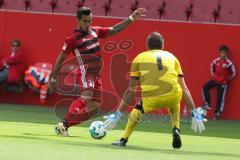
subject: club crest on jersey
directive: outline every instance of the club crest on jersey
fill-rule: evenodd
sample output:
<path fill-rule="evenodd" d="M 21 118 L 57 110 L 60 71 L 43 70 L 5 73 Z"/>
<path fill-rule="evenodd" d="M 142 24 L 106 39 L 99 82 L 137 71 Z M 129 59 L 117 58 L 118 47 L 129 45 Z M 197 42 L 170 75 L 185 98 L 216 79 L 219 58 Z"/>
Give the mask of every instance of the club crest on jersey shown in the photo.
<path fill-rule="evenodd" d="M 223 68 L 227 68 L 227 64 L 223 64 Z"/>

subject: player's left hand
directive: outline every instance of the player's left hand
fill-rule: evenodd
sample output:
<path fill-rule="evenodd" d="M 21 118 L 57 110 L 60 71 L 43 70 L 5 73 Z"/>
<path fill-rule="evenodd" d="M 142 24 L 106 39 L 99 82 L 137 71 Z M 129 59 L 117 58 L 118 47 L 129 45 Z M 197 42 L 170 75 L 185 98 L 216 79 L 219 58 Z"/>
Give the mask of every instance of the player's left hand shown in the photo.
<path fill-rule="evenodd" d="M 133 19 L 134 20 L 138 19 L 140 17 L 144 17 L 146 12 L 146 9 L 144 8 L 139 8 L 135 10 L 131 15 L 131 16 Z"/>
<path fill-rule="evenodd" d="M 203 122 L 207 122 L 207 119 L 205 118 L 204 117 L 206 111 L 200 107 L 197 108 L 192 111 L 192 120 L 191 129 L 192 129 L 196 132 L 201 132 L 205 130 L 205 126 L 204 126 Z"/>
<path fill-rule="evenodd" d="M 115 113 L 102 117 L 105 119 L 104 123 L 104 127 L 106 130 L 110 130 L 114 129 L 120 120 L 120 119 L 122 115 L 122 113 L 118 111 L 115 112 Z"/>

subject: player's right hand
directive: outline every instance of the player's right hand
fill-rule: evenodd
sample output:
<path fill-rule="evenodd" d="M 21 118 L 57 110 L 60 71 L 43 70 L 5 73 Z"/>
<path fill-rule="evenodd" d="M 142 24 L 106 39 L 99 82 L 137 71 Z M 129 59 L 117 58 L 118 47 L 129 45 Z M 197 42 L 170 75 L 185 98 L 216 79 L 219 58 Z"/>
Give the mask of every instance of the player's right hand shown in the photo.
<path fill-rule="evenodd" d="M 106 130 L 110 130 L 114 129 L 120 120 L 120 119 L 122 115 L 122 113 L 118 111 L 115 112 L 115 113 L 102 117 L 105 119 L 104 123 L 104 127 Z"/>
<path fill-rule="evenodd" d="M 205 112 L 205 110 L 200 107 L 197 108 L 192 111 L 192 120 L 191 129 L 192 129 L 196 132 L 201 132 L 205 130 L 205 126 L 204 126 L 203 122 L 207 122 L 207 120 L 208 119 L 204 118 Z"/>
<path fill-rule="evenodd" d="M 146 9 L 144 8 L 139 8 L 135 10 L 131 15 L 133 19 L 134 20 L 138 19 L 140 17 L 144 17 L 146 12 Z"/>

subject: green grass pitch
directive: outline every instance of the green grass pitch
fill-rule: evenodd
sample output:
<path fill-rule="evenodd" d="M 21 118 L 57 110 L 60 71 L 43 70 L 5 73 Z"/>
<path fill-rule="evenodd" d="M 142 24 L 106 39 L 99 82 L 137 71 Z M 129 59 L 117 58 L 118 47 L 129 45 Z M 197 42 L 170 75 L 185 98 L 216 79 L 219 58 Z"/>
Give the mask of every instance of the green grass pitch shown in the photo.
<path fill-rule="evenodd" d="M 171 145 L 172 141 L 171 129 L 170 122 L 146 122 L 139 124 L 129 141 L 128 146 L 124 148 L 115 147 L 109 144 L 113 141 L 120 138 L 124 127 L 127 121 L 122 121 L 116 130 L 109 132 L 107 136 L 101 140 L 94 140 L 89 136 L 87 128 L 90 122 L 85 123 L 76 127 L 72 127 L 70 130 L 72 137 L 60 137 L 54 134 L 54 126 L 57 121 L 53 113 L 53 109 L 45 107 L 0 104 L 0 159 L 3 160 L 63 160 L 240 160 L 240 122 L 236 121 L 209 121 L 206 125 L 207 130 L 203 134 L 198 134 L 191 131 L 189 122 L 181 122 L 181 128 L 183 147 L 179 150 L 174 150 Z"/>

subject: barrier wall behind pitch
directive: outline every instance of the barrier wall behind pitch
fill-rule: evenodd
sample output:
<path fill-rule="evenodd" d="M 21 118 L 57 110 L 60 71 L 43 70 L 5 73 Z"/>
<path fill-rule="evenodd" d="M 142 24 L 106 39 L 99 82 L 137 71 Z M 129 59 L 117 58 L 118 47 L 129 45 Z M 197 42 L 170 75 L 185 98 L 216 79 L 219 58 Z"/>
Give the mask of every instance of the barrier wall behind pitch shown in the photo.
<path fill-rule="evenodd" d="M 211 78 L 209 68 L 213 59 L 218 56 L 218 46 L 222 44 L 227 44 L 230 48 L 230 53 L 229 57 L 235 62 L 237 70 L 240 66 L 240 48 L 238 44 L 240 40 L 240 26 L 209 24 L 202 24 L 156 21 L 149 21 L 139 20 L 130 25 L 128 28 L 117 35 L 101 40 L 104 64 L 103 77 L 103 85 L 105 92 L 114 96 L 115 100 L 119 100 L 125 89 L 127 84 L 125 73 L 128 72 L 131 60 L 139 53 L 146 50 L 146 36 L 153 31 L 158 31 L 165 37 L 165 49 L 175 54 L 181 62 L 186 81 L 197 105 L 203 104 L 202 97 L 201 88 L 204 83 Z M 10 53 L 10 41 L 14 38 L 19 38 L 22 42 L 22 49 L 25 55 L 26 66 L 38 62 L 47 62 L 54 63 L 58 54 L 61 49 L 64 40 L 67 35 L 72 32 L 76 25 L 75 16 L 46 14 L 21 13 L 0 11 L 0 58 Z M 239 75 L 229 84 L 223 118 L 228 119 L 240 119 L 240 113 L 238 101 L 240 81 Z M 23 94 L 1 92 L 0 101 L 2 102 L 26 104 L 39 104 L 39 97 L 30 93 L 29 90 L 25 90 Z M 94 17 L 93 25 L 106 26 L 111 26 L 122 20 L 120 19 Z M 45 105 L 50 106 L 54 105 L 54 103 L 62 97 L 57 95 L 50 95 Z M 213 97 L 213 102 L 215 105 L 215 100 Z M 105 99 L 106 102 L 111 99 Z M 215 90 L 213 94 L 216 95 Z M 113 103 L 116 105 L 116 101 Z"/>

